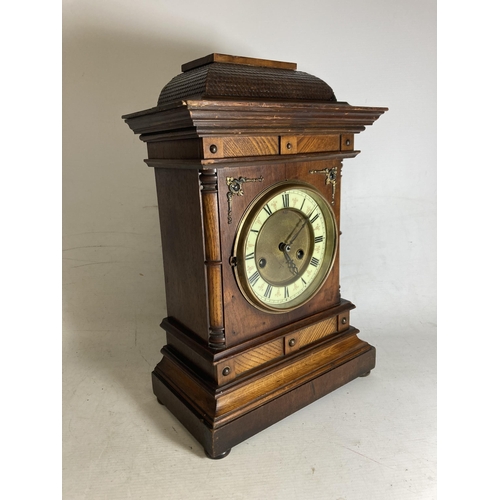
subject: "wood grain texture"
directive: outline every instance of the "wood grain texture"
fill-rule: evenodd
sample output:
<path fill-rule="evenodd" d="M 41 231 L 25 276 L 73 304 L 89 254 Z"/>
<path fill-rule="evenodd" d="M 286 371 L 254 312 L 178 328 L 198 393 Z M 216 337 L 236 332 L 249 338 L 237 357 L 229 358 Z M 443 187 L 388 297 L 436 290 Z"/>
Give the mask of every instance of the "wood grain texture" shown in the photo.
<path fill-rule="evenodd" d="M 223 286 L 222 279 L 222 273 L 220 264 L 207 264 L 208 305 L 209 309 L 209 337 L 208 342 L 209 346 L 215 349 L 223 349 L 226 344 L 223 316 L 223 295 L 222 290 Z"/>
<path fill-rule="evenodd" d="M 375 367 L 375 350 L 374 347 L 339 365 L 335 365 L 332 369 L 292 390 L 264 404 L 234 420 L 214 430 L 212 434 L 214 438 L 212 442 L 214 456 L 220 455 L 223 450 L 227 450 L 258 432 L 266 428 L 298 410 L 310 404 L 359 376 L 368 372 Z"/>
<path fill-rule="evenodd" d="M 211 420 L 210 416 L 215 414 L 216 408 L 216 400 L 214 396 L 214 390 L 199 377 L 187 369 L 183 363 L 175 356 L 167 346 L 162 350 L 163 356 L 162 360 L 158 363 L 154 370 L 155 373 L 170 384 L 199 413 L 207 415 L 207 421 Z"/>
<path fill-rule="evenodd" d="M 185 170 L 155 169 L 163 254 L 167 307 L 170 315 L 207 342 L 209 329 L 206 291 L 206 280 L 204 246 L 204 238 L 198 172 L 193 170 Z"/>
<path fill-rule="evenodd" d="M 249 371 L 261 368 L 271 361 L 276 361 L 284 356 L 295 352 L 337 332 L 337 316 L 333 316 L 279 338 L 272 342 L 265 343 L 259 347 L 249 350 L 229 360 L 225 360 L 218 364 L 219 368 L 223 366 L 227 366 L 231 368 L 230 376 L 222 376 L 218 378 L 218 383 L 226 383 L 233 380 L 237 377 L 245 374 Z M 342 329 L 347 330 L 348 326 Z M 223 372 L 220 368 L 218 372 Z"/>
<path fill-rule="evenodd" d="M 217 172 L 212 169 L 200 171 L 200 181 L 203 217 L 204 240 L 205 248 L 205 258 L 206 262 L 220 263 L 221 259 L 220 236 L 220 228 L 218 212 L 218 201 Z"/>
<path fill-rule="evenodd" d="M 354 308 L 352 303 L 342 299 L 339 305 L 280 328 L 231 347 L 227 347 L 222 351 L 217 351 L 210 349 L 200 341 L 196 335 L 171 317 L 165 318 L 160 325 L 166 332 L 168 345 L 185 364 L 195 370 L 201 371 L 206 379 L 212 381 L 217 385 L 224 385 L 240 376 L 245 376 L 248 371 L 255 371 L 264 367 L 269 361 L 276 361 L 284 355 L 284 340 L 297 332 L 308 333 L 310 329 L 314 330 L 319 328 L 315 325 L 332 325 L 331 335 L 335 334 L 335 326 L 337 317 Z M 230 366 L 231 371 L 229 376 L 221 375 L 225 366 Z M 301 343 L 302 347 L 306 348 L 310 344 Z M 290 351 L 292 354 L 297 351 Z"/>
<path fill-rule="evenodd" d="M 156 396 L 189 431 L 203 447 L 209 456 L 214 458 L 229 450 L 233 447 L 302 408 L 325 396 L 336 389 L 374 368 L 375 364 L 375 349 L 372 348 L 318 376 L 296 388 L 264 404 L 215 429 L 203 419 L 203 415 L 193 407 L 175 389 L 170 383 L 154 371 L 152 375 L 153 389 Z"/>
<path fill-rule="evenodd" d="M 361 351 L 371 348 L 364 342 L 359 340 L 356 335 L 357 331 L 340 339 L 336 337 L 332 344 L 314 351 L 283 365 L 267 374 L 261 375 L 250 382 L 226 391 L 218 396 L 215 418 L 217 418 L 219 426 L 228 419 L 228 415 L 234 412 L 240 413 L 248 411 L 306 382 L 310 379 L 331 368 L 332 363 L 340 364 Z"/>
<path fill-rule="evenodd" d="M 266 364 L 270 361 L 278 359 L 283 356 L 283 340 L 280 338 L 272 342 L 267 343 L 261 346 L 234 358 L 236 375 L 240 375 L 248 371 Z"/>
<path fill-rule="evenodd" d="M 284 344 L 285 354 L 297 351 L 308 345 L 313 343 L 336 332 L 337 330 L 337 316 L 336 316 L 319 322 L 291 334 L 287 335 L 284 339 Z"/>
<path fill-rule="evenodd" d="M 237 178 L 241 176 L 245 177 L 256 178 L 262 175 L 264 180 L 260 183 L 248 183 L 244 185 L 245 192 L 244 196 L 233 197 L 232 208 L 232 217 L 235 223 L 226 226 L 221 234 L 222 264 L 224 287 L 224 321 L 226 333 L 226 345 L 229 347 L 309 316 L 340 303 L 339 286 L 339 267 L 337 258 L 331 271 L 324 284 L 315 297 L 301 307 L 291 312 L 280 314 L 269 314 L 258 310 L 249 303 L 240 292 L 230 262 L 233 250 L 233 245 L 238 227 L 238 222 L 242 217 L 249 203 L 264 190 L 281 180 L 304 180 L 318 190 L 327 200 L 331 200 L 331 186 L 325 184 L 325 177 L 321 175 L 313 175 L 308 172 L 312 169 L 332 168 L 332 162 L 327 161 L 305 162 L 275 164 L 273 169 L 260 168 L 256 166 L 223 169 L 219 171 L 219 189 L 221 193 L 224 188 L 223 179 L 227 177 Z M 221 203 L 219 207 L 222 224 L 227 220 L 227 203 Z M 332 207 L 337 222 L 340 205 L 336 202 Z"/>
<path fill-rule="evenodd" d="M 265 136 L 263 137 L 208 137 L 203 138 L 203 158 L 227 158 L 261 156 L 279 154 L 279 136 Z"/>
<path fill-rule="evenodd" d="M 334 151 L 340 151 L 340 137 L 339 133 L 334 135 L 312 135 L 290 136 L 285 135 L 280 137 L 280 153 L 284 155 L 311 153 Z"/>
<path fill-rule="evenodd" d="M 298 67 L 295 63 L 278 61 L 230 55 L 224 54 L 214 53 L 181 65 L 181 70 L 184 72 L 194 69 L 201 66 L 215 62 L 220 63 L 224 63 L 239 64 L 260 67 L 267 67 L 294 70 Z"/>
<path fill-rule="evenodd" d="M 162 350 L 164 356 L 154 371 L 170 384 L 193 407 L 204 416 L 205 422 L 214 428 L 221 426 L 288 392 L 332 369 L 370 350 L 371 346 L 357 337 L 358 330 L 351 327 L 348 331 L 315 347 L 284 360 L 275 362 L 263 372 L 226 386 L 222 389 L 210 385 L 193 371 L 189 370 L 168 346 Z"/>
<path fill-rule="evenodd" d="M 193 126 L 197 137 L 235 135 L 303 135 L 347 133 L 358 133 L 364 131 L 366 126 L 372 125 L 388 108 L 378 107 L 363 107 L 331 102 L 315 103 L 258 101 L 192 99 L 164 108 L 153 108 L 123 116 L 125 121 L 135 133 L 149 135 L 141 135 L 140 139 L 149 142 L 151 135 L 184 129 L 192 130 Z"/>
<path fill-rule="evenodd" d="M 245 157 L 277 155 L 292 155 L 309 153 L 336 152 L 341 150 L 340 142 L 341 138 L 340 134 L 335 135 L 295 136 L 286 135 L 280 136 L 246 137 L 206 137 L 202 139 L 188 139 L 173 141 L 169 140 L 148 142 L 148 159 L 215 159 Z M 353 134 L 343 134 L 342 139 L 342 151 L 352 151 L 354 142 Z"/>
<path fill-rule="evenodd" d="M 148 166 L 156 168 L 178 168 L 189 169 L 212 168 L 217 170 L 222 168 L 239 167 L 246 167 L 257 166 L 274 168 L 274 166 L 286 161 L 287 164 L 309 161 L 338 160 L 353 158 L 358 155 L 361 151 L 340 151 L 336 152 L 324 152 L 290 155 L 284 156 L 280 155 L 226 158 L 198 159 L 145 159 L 144 161 Z"/>
<path fill-rule="evenodd" d="M 225 344 L 224 322 L 223 315 L 223 288 L 221 263 L 220 232 L 218 210 L 217 172 L 215 170 L 200 171 L 200 181 L 203 217 L 203 226 L 205 257 L 208 308 L 209 316 L 209 337 L 208 341 L 210 346 L 217 349 L 224 348 Z"/>

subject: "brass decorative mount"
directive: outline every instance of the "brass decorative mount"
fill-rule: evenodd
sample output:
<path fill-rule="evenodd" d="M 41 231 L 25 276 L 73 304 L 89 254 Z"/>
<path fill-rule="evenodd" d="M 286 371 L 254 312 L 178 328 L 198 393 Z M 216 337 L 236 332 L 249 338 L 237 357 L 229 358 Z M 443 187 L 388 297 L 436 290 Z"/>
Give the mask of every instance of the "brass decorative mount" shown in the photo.
<path fill-rule="evenodd" d="M 337 166 L 334 167 L 329 169 L 327 168 L 320 170 L 310 170 L 309 173 L 312 174 L 318 174 L 322 173 L 326 175 L 325 180 L 325 184 L 332 184 L 332 198 L 331 203 L 334 204 L 335 199 L 335 195 L 337 175 Z"/>
<path fill-rule="evenodd" d="M 226 183 L 228 187 L 227 197 L 228 203 L 228 224 L 232 224 L 232 199 L 234 195 L 240 196 L 244 195 L 242 184 L 248 182 L 262 182 L 264 177 L 260 176 L 259 178 L 249 178 L 241 177 L 237 178 L 229 177 L 226 178 Z"/>

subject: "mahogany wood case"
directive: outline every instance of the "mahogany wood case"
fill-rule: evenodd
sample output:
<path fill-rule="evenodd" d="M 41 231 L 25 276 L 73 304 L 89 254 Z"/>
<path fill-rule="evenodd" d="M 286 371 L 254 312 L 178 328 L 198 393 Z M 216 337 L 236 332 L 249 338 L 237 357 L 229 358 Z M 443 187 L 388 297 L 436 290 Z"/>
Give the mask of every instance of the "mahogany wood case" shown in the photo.
<path fill-rule="evenodd" d="M 127 124 L 147 144 L 148 158 L 145 162 L 155 171 L 162 242 L 168 317 L 161 322 L 168 341 L 161 351 L 164 356 L 152 373 L 153 390 L 160 403 L 166 406 L 197 439 L 211 458 L 223 458 L 235 445 L 357 377 L 368 374 L 375 366 L 375 348 L 357 337 L 359 331 L 350 324 L 350 312 L 355 306 L 340 296 L 339 258 L 341 171 L 344 159 L 355 157 L 354 137 L 377 119 L 388 108 L 351 106 L 345 102 L 338 102 L 331 88 L 319 78 L 297 71 L 294 63 L 213 54 L 181 66 L 183 72 L 163 87 L 156 107 L 123 116 Z M 329 206 L 338 232 L 328 236 L 335 244 L 335 252 L 317 249 L 329 270 L 321 283 L 287 308 L 288 284 L 273 287 L 261 279 L 268 289 L 262 300 L 249 298 L 236 274 L 244 264 L 236 255 L 237 240 L 249 241 L 248 221 L 253 207 L 276 186 L 282 186 L 285 215 L 290 193 L 317 193 Z M 293 249 L 289 257 L 290 246 L 281 242 L 275 252 L 289 261 L 290 289 L 299 283 L 298 265 L 304 251 Z M 316 243 L 326 236 L 314 234 L 310 218 L 292 206 L 290 214 L 303 219 Z M 316 269 L 319 259 L 310 254 L 311 263 L 303 265 L 302 283 Z M 265 303 L 272 293 L 284 294 L 278 309 Z M 266 266 L 265 260 L 256 258 L 255 268 Z M 255 282 L 250 279 L 250 292 Z"/>

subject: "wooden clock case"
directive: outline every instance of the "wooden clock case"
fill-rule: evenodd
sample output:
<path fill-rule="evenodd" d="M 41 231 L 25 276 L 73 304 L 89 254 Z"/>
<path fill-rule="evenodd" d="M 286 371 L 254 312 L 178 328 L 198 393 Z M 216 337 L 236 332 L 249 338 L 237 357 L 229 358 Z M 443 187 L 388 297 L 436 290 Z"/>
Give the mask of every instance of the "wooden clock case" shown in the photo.
<path fill-rule="evenodd" d="M 359 330 L 350 325 L 350 312 L 355 306 L 340 296 L 338 251 L 332 270 L 317 294 L 304 305 L 289 312 L 277 314 L 261 311 L 249 303 L 239 290 L 234 271 L 234 243 L 240 220 L 250 203 L 263 191 L 279 182 L 296 180 L 312 185 L 331 203 L 338 228 L 340 224 L 341 167 L 344 159 L 355 157 L 354 136 L 376 120 L 388 108 L 358 107 L 337 101 L 332 89 L 320 79 L 296 70 L 296 64 L 213 54 L 182 66 L 182 72 L 163 88 L 156 107 L 123 116 L 124 120 L 148 147 L 147 164 L 155 170 L 162 241 L 168 316 L 160 325 L 166 330 L 167 343 L 162 350 L 163 357 L 152 373 L 153 389 L 157 397 L 201 443 L 210 458 L 223 458 L 235 445 L 355 378 L 369 373 L 375 367 L 375 348 L 357 337 Z"/>

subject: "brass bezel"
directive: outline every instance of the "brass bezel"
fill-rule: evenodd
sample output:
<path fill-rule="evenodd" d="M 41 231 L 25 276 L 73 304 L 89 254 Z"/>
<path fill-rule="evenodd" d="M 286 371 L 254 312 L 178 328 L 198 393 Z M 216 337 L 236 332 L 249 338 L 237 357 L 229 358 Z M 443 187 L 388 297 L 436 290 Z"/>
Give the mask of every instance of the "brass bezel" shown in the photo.
<path fill-rule="evenodd" d="M 335 215 L 330 205 L 319 191 L 312 185 L 298 181 L 283 181 L 269 187 L 261 193 L 249 204 L 240 221 L 236 234 L 232 255 L 236 257 L 236 265 L 234 269 L 235 278 L 242 294 L 251 305 L 262 311 L 275 314 L 287 313 L 302 306 L 311 300 L 319 291 L 326 280 L 335 262 L 338 245 L 338 230 Z M 282 307 L 274 307 L 261 301 L 254 293 L 246 275 L 244 267 L 244 251 L 250 228 L 257 215 L 268 201 L 278 194 L 291 189 L 304 190 L 315 200 L 324 216 L 327 231 L 326 240 L 325 257 L 318 273 L 308 286 L 305 291 Z M 329 259 L 325 258 L 329 255 Z"/>

